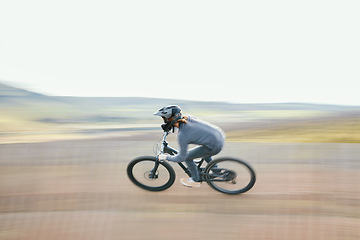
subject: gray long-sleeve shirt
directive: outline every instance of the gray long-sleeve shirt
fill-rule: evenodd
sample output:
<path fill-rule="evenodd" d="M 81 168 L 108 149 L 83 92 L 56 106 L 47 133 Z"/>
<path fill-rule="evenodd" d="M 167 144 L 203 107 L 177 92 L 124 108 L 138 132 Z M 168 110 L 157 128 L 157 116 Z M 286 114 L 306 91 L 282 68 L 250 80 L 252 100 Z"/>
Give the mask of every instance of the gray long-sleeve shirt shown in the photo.
<path fill-rule="evenodd" d="M 219 152 L 222 148 L 224 144 L 225 140 L 225 135 L 223 131 L 218 127 L 209 123 L 196 118 L 192 116 L 188 116 L 187 123 L 182 123 L 180 124 L 177 137 L 180 150 L 178 154 L 174 156 L 167 156 L 166 159 L 170 161 L 181 162 L 185 160 L 187 156 L 188 145 L 191 144 L 202 145 L 207 147 L 213 152 Z"/>

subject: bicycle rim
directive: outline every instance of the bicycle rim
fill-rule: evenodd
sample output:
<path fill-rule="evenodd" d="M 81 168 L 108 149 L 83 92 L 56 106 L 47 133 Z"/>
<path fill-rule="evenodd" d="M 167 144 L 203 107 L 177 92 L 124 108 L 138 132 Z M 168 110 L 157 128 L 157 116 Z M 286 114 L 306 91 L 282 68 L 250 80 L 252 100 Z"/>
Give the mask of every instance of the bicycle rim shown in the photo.
<path fill-rule="evenodd" d="M 154 191 L 161 191 L 166 189 L 170 187 L 174 183 L 175 179 L 175 173 L 173 169 L 169 164 L 165 162 L 161 162 L 156 170 L 155 175 L 151 175 L 151 171 L 155 165 L 155 157 L 140 157 L 130 162 L 127 169 L 127 173 L 129 178 L 133 183 L 142 188 L 147 190 Z"/>
<path fill-rule="evenodd" d="M 243 193 L 249 190 L 254 186 L 256 179 L 255 173 L 251 166 L 247 163 L 239 159 L 231 158 L 221 158 L 213 161 L 209 163 L 204 172 L 208 175 L 205 178 L 206 182 L 214 189 L 220 192 L 228 194 L 238 194 Z"/>

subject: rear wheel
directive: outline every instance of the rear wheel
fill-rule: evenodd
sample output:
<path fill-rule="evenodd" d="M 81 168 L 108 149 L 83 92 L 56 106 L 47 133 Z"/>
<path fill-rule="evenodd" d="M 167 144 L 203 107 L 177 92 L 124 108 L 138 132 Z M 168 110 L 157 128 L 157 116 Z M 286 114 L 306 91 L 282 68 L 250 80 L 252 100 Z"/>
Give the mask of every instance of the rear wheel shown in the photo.
<path fill-rule="evenodd" d="M 249 164 L 242 160 L 234 158 L 220 158 L 214 160 L 209 163 L 205 169 L 204 177 L 209 186 L 218 191 L 223 193 L 230 194 L 238 194 L 246 192 L 254 186 L 256 179 L 255 171 L 253 169 Z"/>
<path fill-rule="evenodd" d="M 131 161 L 128 165 L 127 170 L 127 174 L 129 178 L 133 183 L 142 188 L 146 190 L 153 191 L 161 191 L 171 187 L 175 180 L 175 172 L 171 165 L 166 162 L 157 162 L 155 157 L 145 156 L 147 157 L 139 157 Z"/>

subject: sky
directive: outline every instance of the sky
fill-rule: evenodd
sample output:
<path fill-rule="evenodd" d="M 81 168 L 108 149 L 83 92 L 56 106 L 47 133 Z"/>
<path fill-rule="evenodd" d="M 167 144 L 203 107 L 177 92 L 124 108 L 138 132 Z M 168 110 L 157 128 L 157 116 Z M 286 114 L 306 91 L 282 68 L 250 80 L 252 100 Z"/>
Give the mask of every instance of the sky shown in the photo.
<path fill-rule="evenodd" d="M 225 1 L 201 0 L 183 1 L 161 0 L 96 1 L 86 0 L 39 1 L 0 0 L 0 81 L 30 90 L 49 95 L 68 96 L 104 96 L 119 97 L 132 96 L 244 103 L 297 102 L 349 105 L 360 105 L 359 83 L 360 79 L 360 0 L 305 0 L 299 1 L 283 0 Z"/>

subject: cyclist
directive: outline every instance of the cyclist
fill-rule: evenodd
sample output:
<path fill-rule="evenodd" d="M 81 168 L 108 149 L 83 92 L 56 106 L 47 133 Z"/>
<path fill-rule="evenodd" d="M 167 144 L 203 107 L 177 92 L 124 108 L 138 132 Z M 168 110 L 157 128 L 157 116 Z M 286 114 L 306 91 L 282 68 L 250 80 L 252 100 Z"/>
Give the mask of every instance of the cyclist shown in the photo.
<path fill-rule="evenodd" d="M 185 186 L 190 187 L 200 187 L 200 178 L 198 170 L 193 160 L 196 158 L 204 158 L 208 164 L 212 159 L 212 156 L 218 154 L 223 148 L 225 140 L 225 134 L 220 128 L 207 122 L 203 121 L 192 116 L 183 116 L 181 108 L 176 105 L 170 105 L 160 109 L 160 110 L 154 113 L 154 115 L 161 116 L 165 123 L 161 125 L 164 131 L 169 131 L 178 128 L 178 133 L 177 137 L 180 148 L 178 155 L 173 156 L 162 154 L 159 156 L 159 160 L 166 160 L 176 162 L 185 162 L 191 174 L 191 178 L 183 178 L 179 181 Z M 189 150 L 188 149 L 189 144 L 199 145 Z"/>

